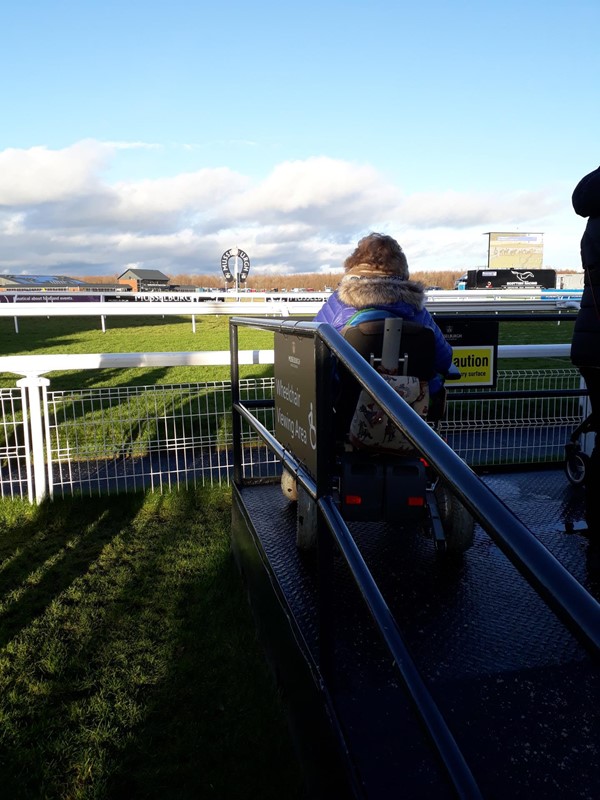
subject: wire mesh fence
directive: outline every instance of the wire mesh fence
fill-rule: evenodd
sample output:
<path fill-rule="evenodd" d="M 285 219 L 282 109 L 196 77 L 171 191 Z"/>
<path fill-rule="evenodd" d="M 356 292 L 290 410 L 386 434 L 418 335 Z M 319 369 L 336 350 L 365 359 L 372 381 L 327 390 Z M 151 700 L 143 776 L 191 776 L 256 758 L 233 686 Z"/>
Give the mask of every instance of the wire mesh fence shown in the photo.
<path fill-rule="evenodd" d="M 168 490 L 184 485 L 228 482 L 232 470 L 231 389 L 228 381 L 197 384 L 88 389 L 77 392 L 48 392 L 47 425 L 47 452 L 53 493 L 71 493 L 75 484 L 84 492 L 127 492 L 141 489 Z M 274 463 L 274 458 L 256 438 L 249 426 L 243 433 L 245 467 L 258 474 L 266 465 Z M 242 400 L 272 398 L 272 379 L 243 381 L 240 388 Z M 266 409 L 258 415 L 269 429 L 273 428 L 273 409 Z"/>
<path fill-rule="evenodd" d="M 82 389 L 74 391 L 47 391 L 43 410 L 46 465 L 50 495 L 64 495 L 76 493 L 126 493 L 140 490 L 167 491 L 186 485 L 229 482 L 233 472 L 231 390 L 229 381 L 197 384 Z M 579 389 L 581 379 L 576 369 L 499 371 L 497 390 L 511 392 L 509 399 L 483 399 L 475 388 L 466 400 L 453 400 L 451 390 L 445 419 L 437 428 L 453 449 L 472 466 L 562 461 L 569 436 L 582 419 L 584 413 L 581 397 L 523 397 L 518 393 L 541 390 Z M 5 389 L 0 392 L 1 411 L 0 430 L 0 488 L 3 497 L 28 496 L 29 442 L 21 389 Z M 242 420 L 243 470 L 246 477 L 263 477 L 275 474 L 278 461 L 249 425 Z M 274 378 L 245 379 L 240 382 L 241 401 L 273 399 Z M 273 408 L 258 408 L 254 414 L 269 431 L 275 430 Z"/>
<path fill-rule="evenodd" d="M 25 398 L 21 389 L 0 389 L 0 497 L 27 497 L 31 476 L 31 466 L 29 454 L 28 428 L 25 422 L 27 416 L 25 406 Z"/>
<path fill-rule="evenodd" d="M 498 371 L 496 391 L 510 393 L 510 397 L 498 399 L 481 398 L 485 390 L 473 389 L 471 399 L 449 401 L 445 418 L 439 425 L 439 432 L 465 461 L 473 467 L 554 462 L 564 460 L 564 447 L 574 429 L 581 421 L 585 412 L 583 398 L 579 396 L 532 397 L 523 396 L 523 392 L 558 392 L 566 390 L 579 390 L 581 386 L 580 374 L 577 369 Z"/>

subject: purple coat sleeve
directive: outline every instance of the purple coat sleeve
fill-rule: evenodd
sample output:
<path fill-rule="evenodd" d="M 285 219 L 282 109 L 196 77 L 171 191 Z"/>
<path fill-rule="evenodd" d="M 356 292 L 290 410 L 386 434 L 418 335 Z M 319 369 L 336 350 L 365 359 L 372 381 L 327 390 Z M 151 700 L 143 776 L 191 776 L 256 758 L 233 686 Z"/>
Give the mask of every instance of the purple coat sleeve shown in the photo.
<path fill-rule="evenodd" d="M 314 319 L 314 321 L 319 322 L 327 322 L 331 324 L 334 317 L 334 313 L 328 299 L 322 306 L 319 310 Z"/>

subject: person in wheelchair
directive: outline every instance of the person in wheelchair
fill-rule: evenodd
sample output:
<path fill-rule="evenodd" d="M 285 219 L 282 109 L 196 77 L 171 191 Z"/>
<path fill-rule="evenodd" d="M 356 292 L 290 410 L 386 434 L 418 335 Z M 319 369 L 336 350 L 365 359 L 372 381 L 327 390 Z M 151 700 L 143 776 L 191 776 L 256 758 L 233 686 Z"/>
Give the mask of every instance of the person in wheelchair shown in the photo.
<path fill-rule="evenodd" d="M 345 273 L 336 290 L 316 315 L 315 321 L 331 323 L 346 339 L 421 416 L 431 422 L 441 419 L 444 412 L 444 379 L 458 377 L 452 362 L 452 349 L 425 306 L 424 285 L 410 280 L 406 256 L 396 240 L 380 233 L 371 233 L 358 242 L 357 247 L 344 263 Z M 449 554 L 462 554 L 473 545 L 474 537 L 474 520 L 468 511 L 454 495 L 443 478 L 427 467 L 410 442 L 348 371 L 338 365 L 338 389 L 334 400 L 336 452 L 340 470 L 340 500 L 342 515 L 349 520 L 368 520 L 381 519 L 393 524 L 417 524 L 434 539 L 437 551 Z M 360 503 L 356 504 L 355 489 L 360 495 Z"/>
<path fill-rule="evenodd" d="M 452 366 L 452 350 L 425 305 L 424 285 L 410 280 L 407 259 L 399 243 L 390 236 L 373 232 L 361 239 L 353 252 L 344 262 L 344 275 L 335 291 L 316 315 L 315 321 L 329 323 L 343 334 L 368 361 L 369 352 L 381 353 L 383 333 L 382 320 L 394 317 L 403 321 L 403 351 L 407 341 L 414 343 L 412 349 L 421 349 L 420 357 L 411 356 L 408 373 L 413 380 L 396 380 L 394 388 L 423 416 L 431 420 L 440 417 L 443 404 L 445 378 Z M 402 449 L 401 436 L 369 424 L 369 414 L 378 412 L 365 401 L 362 419 L 354 413 L 361 396 L 359 388 L 342 369 L 340 376 L 341 390 L 336 410 L 336 440 L 349 431 L 355 445 L 373 446 L 382 449 Z M 378 430 L 378 442 L 368 442 L 374 430 Z M 391 436 L 396 438 L 397 442 L 385 441 Z"/>

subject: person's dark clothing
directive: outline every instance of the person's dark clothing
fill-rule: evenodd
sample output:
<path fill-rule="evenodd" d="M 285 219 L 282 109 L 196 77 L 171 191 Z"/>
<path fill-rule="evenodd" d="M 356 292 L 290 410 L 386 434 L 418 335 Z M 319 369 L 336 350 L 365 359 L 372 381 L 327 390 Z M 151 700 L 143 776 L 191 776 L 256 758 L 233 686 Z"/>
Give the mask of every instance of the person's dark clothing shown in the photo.
<path fill-rule="evenodd" d="M 600 167 L 584 177 L 577 185 L 572 196 L 573 208 L 578 215 L 589 219 L 581 241 L 581 253 L 582 265 L 584 269 L 600 268 Z"/>
<path fill-rule="evenodd" d="M 585 496 L 587 525 L 596 533 L 600 532 L 600 498 L 597 493 L 600 486 L 600 449 L 597 442 L 598 426 L 600 419 L 600 167 L 584 177 L 576 186 L 572 198 L 575 213 L 588 219 L 581 243 L 581 257 L 585 275 L 581 305 L 575 323 L 571 346 L 571 360 L 580 370 L 588 391 L 593 416 L 596 441 L 586 471 Z"/>
<path fill-rule="evenodd" d="M 584 286 L 580 310 L 575 324 L 571 347 L 571 362 L 579 367 L 600 367 L 600 167 L 580 180 L 573 193 L 572 200 L 574 209 L 578 215 L 589 218 L 581 242 L 581 253 L 582 265 L 585 271 Z"/>
<path fill-rule="evenodd" d="M 588 526 L 595 531 L 600 532 L 600 496 L 598 491 L 600 487 L 600 449 L 597 445 L 597 437 L 599 425 L 600 407 L 600 368 L 591 368 L 581 367 L 580 371 L 588 391 L 593 418 L 592 428 L 596 437 L 595 443 L 586 466 L 585 491 L 585 513 Z"/>

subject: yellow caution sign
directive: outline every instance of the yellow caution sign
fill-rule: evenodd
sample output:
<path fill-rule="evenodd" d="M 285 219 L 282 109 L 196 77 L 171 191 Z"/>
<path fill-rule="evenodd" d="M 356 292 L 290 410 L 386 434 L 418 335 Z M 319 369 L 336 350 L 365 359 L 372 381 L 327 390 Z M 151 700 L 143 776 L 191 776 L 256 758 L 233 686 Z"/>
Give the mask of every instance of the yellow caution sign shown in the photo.
<path fill-rule="evenodd" d="M 487 346 L 459 346 L 453 347 L 453 364 L 461 374 L 461 379 L 451 382 L 451 385 L 492 386 L 494 382 L 494 345 Z"/>

